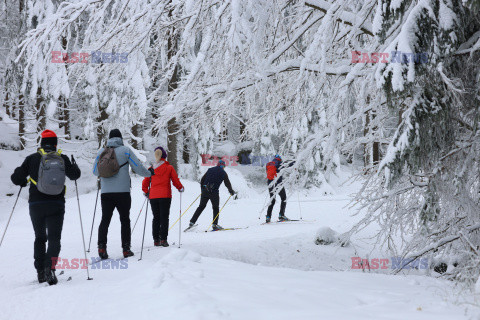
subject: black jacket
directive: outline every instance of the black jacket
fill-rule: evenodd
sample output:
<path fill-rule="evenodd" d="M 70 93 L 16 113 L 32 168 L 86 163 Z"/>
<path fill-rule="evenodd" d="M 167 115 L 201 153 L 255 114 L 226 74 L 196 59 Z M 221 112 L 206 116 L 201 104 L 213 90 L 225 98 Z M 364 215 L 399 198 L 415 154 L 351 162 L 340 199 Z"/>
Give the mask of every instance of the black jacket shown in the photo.
<path fill-rule="evenodd" d="M 11 176 L 11 181 L 16 185 L 21 185 L 27 182 L 27 177 L 30 177 L 37 182 L 39 169 L 41 158 L 41 154 L 37 152 L 28 156 L 27 156 L 21 166 L 16 168 L 14 172 Z M 65 201 L 65 191 L 58 195 L 47 195 L 38 191 L 36 185 L 30 182 L 29 195 L 29 202 L 46 201 L 57 201 L 55 200 Z M 76 164 L 72 164 L 69 158 L 62 154 L 61 157 L 63 158 L 65 165 L 65 172 L 67 177 L 72 180 L 76 180 L 80 178 L 81 172 L 79 168 Z"/>
<path fill-rule="evenodd" d="M 230 194 L 234 194 L 232 187 L 227 174 L 224 169 L 219 166 L 217 166 L 207 170 L 207 171 L 202 178 L 200 184 L 201 182 L 202 191 L 205 187 L 207 191 L 211 193 L 218 193 L 220 185 L 224 182 Z"/>

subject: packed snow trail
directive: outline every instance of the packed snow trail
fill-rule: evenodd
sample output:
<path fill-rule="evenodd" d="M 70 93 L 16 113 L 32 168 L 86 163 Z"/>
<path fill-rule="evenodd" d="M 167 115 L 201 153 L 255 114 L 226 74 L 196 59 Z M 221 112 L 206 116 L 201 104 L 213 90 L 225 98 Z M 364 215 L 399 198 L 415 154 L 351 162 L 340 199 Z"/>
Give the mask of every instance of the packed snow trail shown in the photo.
<path fill-rule="evenodd" d="M 132 237 L 132 246 L 135 256 L 128 259 L 127 269 L 89 269 L 94 281 L 86 281 L 86 270 L 66 270 L 55 287 L 37 283 L 33 262 L 33 233 L 26 200 L 22 198 L 14 215 L 1 251 L 0 276 L 0 300 L 3 306 L 1 319 L 45 319 L 52 316 L 73 319 L 150 319 L 160 317 L 166 319 L 400 319 L 466 319 L 462 307 L 453 305 L 454 293 L 450 283 L 423 276 L 395 276 L 371 273 L 339 272 L 334 270 L 350 270 L 352 256 L 369 252 L 372 248 L 358 239 L 356 247 L 318 246 L 314 244 L 315 232 L 322 226 L 329 226 L 342 233 L 354 222 L 345 208 L 345 195 L 324 197 L 333 201 L 309 202 L 302 196 L 301 201 L 303 218 L 314 223 L 262 225 L 257 215 L 265 196 L 252 193 L 240 199 L 230 202 L 221 214 L 220 224 L 225 227 L 249 227 L 244 229 L 221 232 L 203 232 L 211 222 L 212 216 L 210 204 L 199 218 L 197 232 L 182 233 L 182 248 L 155 248 L 151 236 L 151 211 L 148 215 L 143 260 L 138 262 L 143 228 L 143 215 Z M 67 200 L 62 242 L 61 258 L 84 258 L 75 196 Z M 108 250 L 112 259 L 121 259 L 120 224 L 116 212 L 109 230 Z M 85 230 L 89 232 L 97 190 L 92 186 L 89 193 L 80 195 Z M 136 217 L 144 199 L 139 187 L 141 179 L 133 177 L 131 221 Z M 183 197 L 184 207 L 195 199 L 200 191 L 198 183 L 182 179 L 186 190 Z M 172 225 L 178 217 L 179 195 L 174 192 L 170 220 Z M 96 245 L 99 211 L 96 218 L 92 247 L 89 259 L 96 258 Z M 292 200 L 287 206 L 287 216 L 295 219 L 297 203 Z M 198 201 L 182 219 L 182 225 L 187 225 Z M 176 225 L 169 235 L 170 243 L 177 242 L 178 230 Z M 7 208 L 14 202 L 11 196 L 3 205 Z M 221 190 L 222 202 L 227 198 L 227 190 Z M 7 218 L 4 214 L 0 220 L 3 226 Z M 277 206 L 272 217 L 276 220 Z"/>

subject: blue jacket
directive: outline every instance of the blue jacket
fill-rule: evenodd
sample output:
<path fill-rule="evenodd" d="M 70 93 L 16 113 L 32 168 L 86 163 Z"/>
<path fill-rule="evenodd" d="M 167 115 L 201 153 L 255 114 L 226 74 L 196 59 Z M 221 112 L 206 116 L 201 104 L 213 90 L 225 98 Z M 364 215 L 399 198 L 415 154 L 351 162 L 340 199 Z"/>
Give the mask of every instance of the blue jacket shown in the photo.
<path fill-rule="evenodd" d="M 210 193 L 219 193 L 219 188 L 224 181 L 225 185 L 229 191 L 232 196 L 234 193 L 230 182 L 227 174 L 224 169 L 219 166 L 209 168 L 202 178 L 200 183 L 201 183 L 202 190 L 206 190 Z"/>
<path fill-rule="evenodd" d="M 101 178 L 101 193 L 115 193 L 130 192 L 131 182 L 129 172 L 129 166 L 131 166 L 134 172 L 144 177 L 150 177 L 151 173 L 144 167 L 132 151 L 127 147 L 123 145 L 123 140 L 117 136 L 107 141 L 107 147 L 111 147 L 115 148 L 116 157 L 120 166 L 128 162 L 128 165 L 122 166 L 117 174 L 109 178 Z M 99 175 L 97 168 L 98 161 L 101 154 L 104 151 L 103 147 L 98 153 L 93 166 L 93 174 L 97 176 Z"/>

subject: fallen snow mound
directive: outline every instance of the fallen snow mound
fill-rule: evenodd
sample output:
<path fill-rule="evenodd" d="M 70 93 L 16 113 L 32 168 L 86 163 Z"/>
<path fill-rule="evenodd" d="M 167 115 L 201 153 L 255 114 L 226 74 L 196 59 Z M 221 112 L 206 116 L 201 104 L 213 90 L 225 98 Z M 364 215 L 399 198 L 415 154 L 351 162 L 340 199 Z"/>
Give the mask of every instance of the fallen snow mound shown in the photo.
<path fill-rule="evenodd" d="M 320 245 L 324 245 L 337 244 L 343 247 L 347 246 L 349 243 L 349 241 L 344 235 L 340 234 L 329 227 L 321 227 L 317 232 L 315 239 L 315 244 Z"/>

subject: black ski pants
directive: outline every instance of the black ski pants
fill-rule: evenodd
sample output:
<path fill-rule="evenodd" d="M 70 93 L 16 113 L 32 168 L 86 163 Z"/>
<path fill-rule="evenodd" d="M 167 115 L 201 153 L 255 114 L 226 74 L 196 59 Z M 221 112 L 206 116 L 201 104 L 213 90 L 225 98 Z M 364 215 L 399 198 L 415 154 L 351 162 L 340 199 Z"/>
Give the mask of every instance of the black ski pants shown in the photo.
<path fill-rule="evenodd" d="M 202 189 L 202 190 L 199 207 L 196 210 L 190 221 L 190 222 L 195 223 L 205 208 L 209 200 L 210 200 L 212 204 L 213 214 L 213 220 L 214 218 L 213 224 L 218 224 L 219 216 L 218 217 L 219 209 L 219 200 L 220 202 L 218 190 L 217 192 L 212 192 L 210 193 L 204 189 Z"/>
<path fill-rule="evenodd" d="M 157 240 L 167 240 L 168 235 L 169 223 L 169 216 L 171 203 L 172 199 L 170 198 L 159 198 L 155 199 L 151 199 L 150 202 L 152 209 L 153 216 L 152 227 L 152 233 L 154 241 Z"/>
<path fill-rule="evenodd" d="M 52 269 L 52 258 L 58 258 L 61 248 L 61 236 L 63 225 L 65 210 L 65 204 L 63 200 L 61 201 L 41 201 L 29 203 L 30 215 L 35 234 L 34 249 L 34 265 L 37 270 L 41 270 L 50 266 Z M 46 246 L 48 240 L 48 250 Z"/>
<path fill-rule="evenodd" d="M 129 192 L 124 192 L 120 193 L 102 193 L 101 197 L 102 217 L 98 232 L 98 245 L 102 246 L 107 244 L 108 229 L 115 209 L 119 212 L 121 227 L 121 232 L 122 248 L 126 249 L 130 249 L 131 241 L 131 236 L 130 219 L 129 217 L 131 205 L 131 196 Z"/>
<path fill-rule="evenodd" d="M 275 195 L 274 190 L 276 186 L 274 183 L 269 183 L 268 187 L 269 191 L 269 195 L 271 200 L 269 207 L 268 205 L 267 213 L 267 217 L 271 217 L 273 209 L 274 206 L 276 201 L 275 199 Z M 279 216 L 283 216 L 285 215 L 286 201 L 286 193 L 284 188 L 282 187 L 278 194 L 280 196 L 281 200 L 281 204 L 280 209 Z"/>

